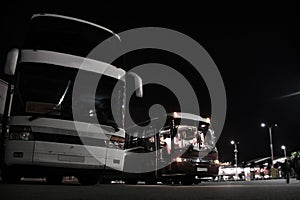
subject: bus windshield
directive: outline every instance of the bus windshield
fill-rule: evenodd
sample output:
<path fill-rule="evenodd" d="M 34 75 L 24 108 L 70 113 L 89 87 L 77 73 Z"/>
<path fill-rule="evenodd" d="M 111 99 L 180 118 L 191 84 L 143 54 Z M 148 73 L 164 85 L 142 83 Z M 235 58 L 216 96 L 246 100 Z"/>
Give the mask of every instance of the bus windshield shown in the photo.
<path fill-rule="evenodd" d="M 163 127 L 159 127 L 161 118 L 152 118 L 152 128 L 147 127 L 142 125 L 147 124 L 148 120 L 144 123 L 141 123 L 140 126 L 134 126 L 126 129 L 127 135 L 127 142 L 126 147 L 131 148 L 139 146 L 144 146 L 148 144 L 157 148 L 162 148 L 166 146 L 169 151 L 173 147 L 175 151 L 184 151 L 190 149 L 197 151 L 202 150 L 209 145 L 214 146 L 215 143 L 213 130 L 211 128 L 209 123 L 202 121 L 193 120 L 182 118 L 173 118 L 168 116 L 165 122 Z M 161 145 L 154 145 L 155 142 Z M 153 150 L 155 148 L 150 148 Z"/>
<path fill-rule="evenodd" d="M 43 117 L 70 120 L 73 120 L 73 111 L 72 106 L 77 109 L 77 112 L 80 112 L 80 117 L 77 121 L 92 123 L 96 117 L 100 124 L 114 126 L 122 120 L 123 107 L 124 83 L 118 83 L 118 79 L 113 78 L 108 76 L 102 75 L 96 90 L 96 94 L 88 94 L 84 84 L 80 87 L 81 95 L 73 99 L 73 106 L 72 103 L 72 98 L 73 86 L 78 70 L 78 69 L 71 68 L 40 63 L 20 63 L 16 81 L 15 96 L 13 104 L 12 116 L 17 115 L 22 115 Z M 116 105 L 116 109 L 119 109 L 117 113 L 119 116 L 113 116 L 112 113 L 111 104 Z M 88 77 L 92 77 L 99 76 L 99 74 L 92 72 L 84 71 Z M 117 89 L 118 98 L 111 98 L 113 91 Z"/>
<path fill-rule="evenodd" d="M 195 147 L 195 149 L 199 149 L 204 143 L 204 135 L 202 131 L 201 131 L 195 126 L 193 126 L 181 125 L 177 127 L 176 135 L 174 136 L 173 141 L 174 149 L 185 149 L 191 147 Z M 171 129 L 168 128 L 163 130 L 159 132 L 160 141 L 164 141 L 168 147 L 171 147 Z"/>
<path fill-rule="evenodd" d="M 76 20 L 72 20 L 64 18 L 44 15 L 41 15 L 31 19 L 29 31 L 24 45 L 24 49 L 48 50 L 51 51 L 65 53 L 85 57 L 98 45 L 105 40 L 109 38 L 109 44 L 106 49 L 108 51 L 113 51 L 117 50 L 121 48 L 121 44 L 120 39 L 111 32 L 102 28 Z"/>

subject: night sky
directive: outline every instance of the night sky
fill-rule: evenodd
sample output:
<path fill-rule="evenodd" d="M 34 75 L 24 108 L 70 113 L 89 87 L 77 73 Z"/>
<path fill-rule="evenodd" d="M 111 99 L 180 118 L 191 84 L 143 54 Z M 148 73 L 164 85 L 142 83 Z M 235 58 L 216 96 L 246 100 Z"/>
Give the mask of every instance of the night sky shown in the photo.
<path fill-rule="evenodd" d="M 287 98 L 279 98 L 280 96 L 295 92 L 300 91 L 300 34 L 299 30 L 300 20 L 299 5 L 288 5 L 274 4 L 270 5 L 202 4 L 187 5 L 173 4 L 103 4 L 84 4 L 56 4 L 11 5 L 1 6 L 0 19 L 1 32 L 0 43 L 0 66 L 3 68 L 8 50 L 13 47 L 20 47 L 24 38 L 24 31 L 32 14 L 44 12 L 65 15 L 83 19 L 106 27 L 117 33 L 129 29 L 148 26 L 163 27 L 179 31 L 191 37 L 203 46 L 210 55 L 218 67 L 224 81 L 227 95 L 227 117 L 222 134 L 217 144 L 221 161 L 233 161 L 233 145 L 229 144 L 231 140 L 239 141 L 239 162 L 261 157 L 270 156 L 268 129 L 259 127 L 261 122 L 278 124 L 273 133 L 274 152 L 275 156 L 283 156 L 281 145 L 287 146 L 287 153 L 300 148 L 300 129 L 299 125 L 300 113 L 300 95 Z M 128 56 L 127 70 L 136 65 L 154 61 L 171 66 L 180 71 L 187 77 L 198 92 L 197 95 L 204 96 L 203 101 L 199 102 L 202 116 L 210 116 L 210 102 L 208 98 L 208 92 L 200 77 L 196 76 L 187 64 L 181 64 L 182 68 L 175 64 L 184 62 L 176 57 L 165 52 L 153 51 L 142 51 Z M 139 112 L 151 104 L 161 102 L 152 96 L 150 88 L 145 88 L 145 95 L 146 99 L 137 106 L 131 112 Z M 162 101 L 168 111 L 175 109 L 177 105 L 168 103 L 171 93 L 165 88 L 158 88 L 160 96 L 167 95 Z M 6 79 L 1 71 L 0 77 Z"/>

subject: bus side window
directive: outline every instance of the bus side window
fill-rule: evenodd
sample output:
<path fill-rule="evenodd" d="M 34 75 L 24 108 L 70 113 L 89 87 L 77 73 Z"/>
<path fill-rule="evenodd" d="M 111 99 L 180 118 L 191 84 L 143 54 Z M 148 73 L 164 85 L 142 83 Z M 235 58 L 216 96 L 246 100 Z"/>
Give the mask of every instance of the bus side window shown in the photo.
<path fill-rule="evenodd" d="M 155 138 L 156 137 L 152 136 L 148 138 L 147 138 L 145 143 L 145 147 L 147 151 L 154 151 L 155 149 L 155 145 L 156 147 L 155 142 Z"/>

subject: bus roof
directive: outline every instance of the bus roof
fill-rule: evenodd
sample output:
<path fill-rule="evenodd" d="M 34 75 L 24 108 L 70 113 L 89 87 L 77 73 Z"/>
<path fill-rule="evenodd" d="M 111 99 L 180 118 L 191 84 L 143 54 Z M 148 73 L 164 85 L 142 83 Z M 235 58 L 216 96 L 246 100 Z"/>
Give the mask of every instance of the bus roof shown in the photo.
<path fill-rule="evenodd" d="M 39 14 L 34 14 L 31 18 L 31 20 L 38 17 L 49 17 L 65 19 L 75 21 L 86 24 L 99 28 L 108 32 L 115 36 L 121 41 L 121 39 L 119 35 L 115 33 L 111 30 L 107 28 L 94 23 L 90 22 L 80 19 L 72 17 L 60 15 L 55 14 L 43 13 L 37 13 Z"/>
<path fill-rule="evenodd" d="M 189 113 L 177 112 L 172 112 L 174 113 L 169 113 L 166 115 L 174 118 L 176 118 L 187 119 L 196 121 L 200 121 L 205 122 L 210 124 L 210 119 L 208 118 L 202 118 L 201 116 Z"/>
<path fill-rule="evenodd" d="M 191 120 L 195 121 L 202 122 L 209 124 L 211 124 L 209 118 L 203 118 L 200 116 L 194 114 L 188 113 L 178 112 L 174 112 L 172 113 L 167 113 L 167 114 L 163 116 L 165 116 L 176 119 L 184 119 Z M 146 126 L 152 121 L 161 120 L 162 116 L 158 117 L 156 117 L 149 119 L 151 120 L 145 120 L 147 121 L 140 122 L 131 126 L 127 127 L 127 129 L 130 129 L 139 126 Z"/>

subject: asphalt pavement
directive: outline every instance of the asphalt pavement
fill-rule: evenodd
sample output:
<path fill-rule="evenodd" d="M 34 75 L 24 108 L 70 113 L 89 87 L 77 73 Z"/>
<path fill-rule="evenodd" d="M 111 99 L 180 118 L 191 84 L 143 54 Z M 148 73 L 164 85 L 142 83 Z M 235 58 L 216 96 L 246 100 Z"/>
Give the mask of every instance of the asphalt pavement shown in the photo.
<path fill-rule="evenodd" d="M 54 200 L 64 199 L 68 200 L 105 199 L 116 199 L 120 200 L 131 199 L 178 199 L 182 200 L 191 199 L 203 199 L 242 200 L 263 200 L 267 199 L 274 200 L 276 199 L 281 200 L 285 199 L 296 200 L 300 200 L 300 181 L 298 180 L 292 179 L 290 184 L 286 184 L 285 179 L 252 181 L 248 182 L 243 181 L 211 182 L 205 182 L 198 184 L 189 186 L 175 185 L 164 185 L 160 184 L 154 185 L 146 185 L 142 183 L 136 185 L 116 184 L 112 184 L 88 186 L 82 186 L 75 182 L 66 182 L 61 185 L 47 185 L 42 179 L 38 180 L 34 180 L 30 179 L 20 184 L 6 184 L 0 183 L 0 200 L 18 200 L 23 199 Z"/>

